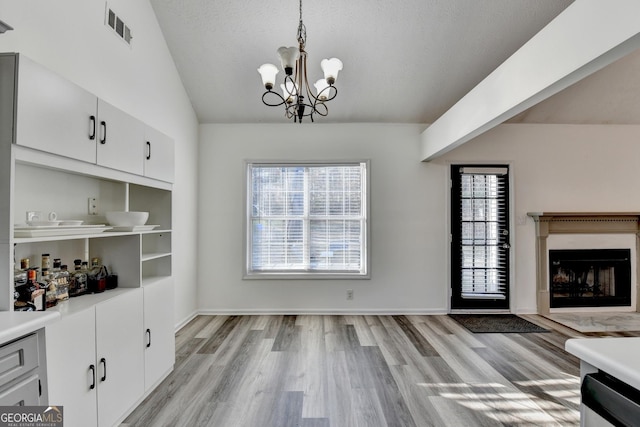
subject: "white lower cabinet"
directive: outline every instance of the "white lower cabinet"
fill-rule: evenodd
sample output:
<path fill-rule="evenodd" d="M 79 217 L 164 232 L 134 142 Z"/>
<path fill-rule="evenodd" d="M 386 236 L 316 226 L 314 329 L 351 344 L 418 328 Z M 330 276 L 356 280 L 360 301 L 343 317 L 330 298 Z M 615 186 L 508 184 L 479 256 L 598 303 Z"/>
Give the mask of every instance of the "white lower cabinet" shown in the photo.
<path fill-rule="evenodd" d="M 144 287 L 144 314 L 145 336 L 145 362 L 144 366 L 145 378 L 145 391 L 149 391 L 156 384 L 171 370 L 175 362 L 175 337 L 173 329 L 173 286 L 171 276 Z"/>
<path fill-rule="evenodd" d="M 47 403 L 46 386 L 46 367 L 44 361 L 44 335 L 41 330 L 14 341 L 0 346 L 0 406 L 32 406 L 43 405 Z"/>
<path fill-rule="evenodd" d="M 114 298 L 96 306 L 96 343 L 97 355 L 98 411 L 98 426 L 111 426 L 144 394 L 144 363 L 142 349 L 143 314 L 140 309 L 143 304 L 142 290 L 137 288 L 118 298 Z"/>
<path fill-rule="evenodd" d="M 49 387 L 49 401 L 51 405 L 60 405 L 64 406 L 65 427 L 105 427 L 114 425 L 144 394 L 143 315 L 141 308 L 143 303 L 142 288 L 127 290 L 107 300 L 73 313 L 62 313 L 62 319 L 46 328 L 47 360 Z"/>
<path fill-rule="evenodd" d="M 95 317 L 95 309 L 91 308 L 65 317 L 46 328 L 47 361 L 49 386 L 49 402 L 51 406 L 64 406 L 64 421 L 66 426 L 80 426 L 93 427 L 97 426 L 97 391 L 95 382 L 96 368 L 96 357 L 95 340 L 96 336 Z"/>

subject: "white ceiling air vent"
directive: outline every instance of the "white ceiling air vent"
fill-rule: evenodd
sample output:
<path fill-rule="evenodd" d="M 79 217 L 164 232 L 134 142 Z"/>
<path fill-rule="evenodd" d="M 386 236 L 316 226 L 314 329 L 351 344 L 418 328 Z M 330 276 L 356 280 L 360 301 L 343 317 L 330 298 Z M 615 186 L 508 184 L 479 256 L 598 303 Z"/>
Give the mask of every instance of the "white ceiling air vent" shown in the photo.
<path fill-rule="evenodd" d="M 105 23 L 108 27 L 114 31 L 116 35 L 126 42 L 127 44 L 131 45 L 132 35 L 131 30 L 119 16 L 111 9 L 107 5 L 106 10 Z"/>

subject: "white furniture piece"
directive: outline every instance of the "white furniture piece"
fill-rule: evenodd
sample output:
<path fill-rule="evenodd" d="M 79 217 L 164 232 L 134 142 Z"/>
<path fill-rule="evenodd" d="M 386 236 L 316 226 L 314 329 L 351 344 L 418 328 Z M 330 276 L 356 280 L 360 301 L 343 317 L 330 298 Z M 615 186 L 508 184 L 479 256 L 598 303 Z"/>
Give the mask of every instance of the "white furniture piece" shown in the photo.
<path fill-rule="evenodd" d="M 143 152 L 144 130 L 144 124 L 140 121 L 99 98 L 97 104 L 97 117 L 95 134 L 97 139 L 96 145 L 97 149 L 96 161 L 98 165 L 136 174 L 143 175 L 144 160 Z"/>
<path fill-rule="evenodd" d="M 47 360 L 49 371 L 49 399 L 52 405 L 62 405 L 65 409 L 65 426 L 111 426 L 144 394 L 144 360 L 141 330 L 143 325 L 142 300 L 142 290 L 138 289 L 118 290 L 116 295 L 104 300 L 102 295 L 91 295 L 73 306 L 60 309 L 69 311 L 62 314 L 62 319 L 46 328 Z"/>
<path fill-rule="evenodd" d="M 172 183 L 174 172 L 173 165 L 174 145 L 172 139 L 96 96 L 50 71 L 22 55 L 4 56 L 5 63 L 15 59 L 14 74 L 17 79 L 17 90 L 15 116 L 15 144 L 134 174 L 147 176 Z"/>
<path fill-rule="evenodd" d="M 173 182 L 174 178 L 174 144 L 172 139 L 166 135 L 149 126 L 145 126 L 145 132 L 144 143 L 145 147 L 144 158 L 144 176 L 168 182 Z"/>
<path fill-rule="evenodd" d="M 172 318 L 167 315 L 166 304 L 169 295 L 173 294 L 173 283 L 171 278 L 162 278 L 153 283 L 144 286 L 144 329 L 145 333 L 144 350 L 144 381 L 145 391 L 151 391 L 166 375 L 167 367 L 173 366 L 175 359 L 175 337 Z"/>
<path fill-rule="evenodd" d="M 64 406 L 65 426 L 111 426 L 119 422 L 172 371 L 175 358 L 173 317 L 172 222 L 173 140 L 20 54 L 0 54 L 0 200 L 0 274 L 6 279 L 0 281 L 0 320 L 3 313 L 38 318 L 45 313 L 60 320 L 46 324 L 46 361 L 48 404 Z M 13 261 L 28 257 L 38 267 L 43 252 L 60 259 L 72 269 L 73 259 L 89 260 L 97 256 L 110 271 L 118 276 L 118 288 L 104 292 L 72 298 L 43 313 L 13 313 Z M 25 222 L 25 211 L 57 212 L 59 219 L 84 220 L 84 225 L 69 229 L 20 229 L 19 235 L 15 225 Z M 106 230 L 104 212 L 117 210 L 149 211 L 146 229 Z M 89 214 L 88 199 L 97 205 L 97 215 Z"/>
<path fill-rule="evenodd" d="M 634 396 L 640 392 L 640 337 L 604 337 L 600 338 L 592 338 L 570 339 L 565 342 L 565 350 L 580 359 L 580 370 L 583 398 L 581 405 L 581 426 L 600 426 L 615 425 L 592 407 L 596 405 L 599 412 L 607 412 L 607 408 L 612 401 L 618 410 L 622 407 L 615 404 L 620 401 L 624 401 L 626 409 L 623 414 L 615 414 L 630 417 L 636 421 L 640 419 L 637 412 L 640 408 L 640 402 L 634 402 Z M 584 405 L 585 381 L 587 375 L 593 375 L 599 392 L 596 392 L 596 400 L 602 399 L 602 402 Z"/>

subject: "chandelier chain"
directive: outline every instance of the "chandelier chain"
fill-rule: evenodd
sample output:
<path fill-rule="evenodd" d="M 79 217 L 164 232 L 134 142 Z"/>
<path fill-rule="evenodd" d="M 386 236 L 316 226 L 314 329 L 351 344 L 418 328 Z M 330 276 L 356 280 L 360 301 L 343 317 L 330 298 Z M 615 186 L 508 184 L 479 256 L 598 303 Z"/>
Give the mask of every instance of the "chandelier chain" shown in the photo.
<path fill-rule="evenodd" d="M 304 24 L 303 25 L 302 12 L 302 0 L 300 0 L 299 3 L 299 25 L 297 35 L 298 43 L 303 49 L 306 43 L 306 28 Z"/>

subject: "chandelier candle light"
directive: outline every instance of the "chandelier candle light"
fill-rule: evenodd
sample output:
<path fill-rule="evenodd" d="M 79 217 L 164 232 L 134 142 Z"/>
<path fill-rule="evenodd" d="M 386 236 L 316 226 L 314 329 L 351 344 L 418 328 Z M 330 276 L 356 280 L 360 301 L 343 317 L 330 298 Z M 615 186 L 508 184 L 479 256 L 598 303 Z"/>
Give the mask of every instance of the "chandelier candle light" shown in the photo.
<path fill-rule="evenodd" d="M 334 85 L 339 71 L 344 67 L 342 63 L 338 58 L 325 59 L 321 60 L 321 67 L 324 73 L 324 78 L 317 81 L 314 85 L 316 92 L 314 96 L 308 83 L 305 45 L 306 41 L 306 28 L 303 23 L 302 16 L 302 0 L 300 0 L 300 16 L 297 37 L 299 47 L 280 47 L 277 51 L 280 57 L 282 67 L 285 73 L 284 83 L 280 85 L 283 95 L 273 91 L 275 84 L 276 76 L 279 71 L 275 64 L 264 64 L 257 69 L 262 78 L 262 82 L 266 90 L 262 97 L 263 103 L 268 106 L 279 106 L 284 105 L 286 118 L 293 118 L 295 122 L 302 122 L 303 117 L 309 117 L 312 122 L 314 121 L 314 113 L 325 117 L 328 113 L 327 102 L 335 98 L 338 92 Z"/>

